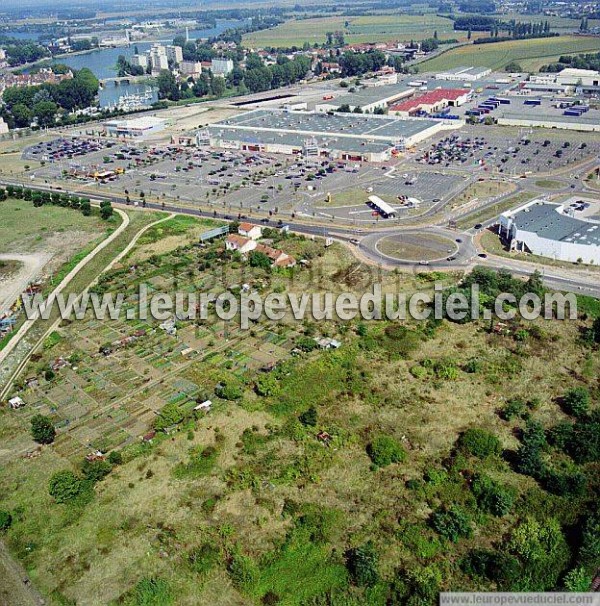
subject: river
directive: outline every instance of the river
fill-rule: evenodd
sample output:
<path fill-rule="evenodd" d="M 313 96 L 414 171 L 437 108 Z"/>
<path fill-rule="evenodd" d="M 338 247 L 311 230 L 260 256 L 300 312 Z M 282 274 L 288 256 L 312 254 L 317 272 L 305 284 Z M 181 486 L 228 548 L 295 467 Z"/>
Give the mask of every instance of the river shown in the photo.
<path fill-rule="evenodd" d="M 153 42 L 136 42 L 127 47 L 109 48 L 104 48 L 84 53 L 56 58 L 53 62 L 64 64 L 74 69 L 89 68 L 101 80 L 117 76 L 115 67 L 120 54 L 129 59 L 135 54 L 135 47 L 141 53 L 149 49 Z M 214 37 L 229 29 L 243 25 L 246 21 L 228 20 L 217 20 L 215 28 L 189 31 L 190 40 Z M 177 35 L 185 35 L 185 31 L 173 32 L 172 39 L 157 41 L 164 43 L 171 43 L 173 38 Z"/>

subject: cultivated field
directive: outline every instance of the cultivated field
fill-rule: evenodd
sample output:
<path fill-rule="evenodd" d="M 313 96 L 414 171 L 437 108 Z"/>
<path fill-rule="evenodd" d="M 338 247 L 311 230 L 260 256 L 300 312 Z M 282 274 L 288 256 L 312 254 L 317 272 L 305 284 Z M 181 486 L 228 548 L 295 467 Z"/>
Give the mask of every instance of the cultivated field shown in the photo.
<path fill-rule="evenodd" d="M 432 37 L 436 30 L 440 39 L 451 38 L 466 38 L 466 32 L 455 32 L 451 20 L 431 14 L 421 15 L 378 15 L 353 17 L 347 16 L 316 18 L 289 21 L 271 29 L 251 33 L 244 36 L 243 42 L 246 47 L 263 47 L 268 46 L 279 47 L 302 46 L 306 41 L 310 44 L 326 42 L 326 32 L 343 31 L 346 43 L 354 43 L 399 40 L 404 41 L 417 40 Z"/>
<path fill-rule="evenodd" d="M 419 72 L 430 72 L 446 70 L 466 65 L 483 66 L 496 70 L 501 70 L 509 63 L 514 61 L 519 63 L 523 68 L 536 70 L 543 64 L 550 63 L 562 55 L 568 54 L 591 53 L 600 51 L 600 37 L 560 36 L 560 38 L 520 40 L 501 42 L 476 46 L 470 45 L 450 50 L 432 59 L 419 64 Z"/>

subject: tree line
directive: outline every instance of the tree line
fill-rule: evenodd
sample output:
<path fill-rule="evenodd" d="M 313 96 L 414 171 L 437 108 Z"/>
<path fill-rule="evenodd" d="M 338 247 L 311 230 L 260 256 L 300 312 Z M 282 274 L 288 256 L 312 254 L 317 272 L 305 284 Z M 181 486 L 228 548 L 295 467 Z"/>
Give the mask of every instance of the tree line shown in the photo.
<path fill-rule="evenodd" d="M 40 127 L 53 126 L 56 121 L 56 116 L 59 111 L 70 112 L 79 108 L 85 108 L 93 104 L 99 85 L 98 80 L 89 69 L 85 68 L 74 72 L 74 77 L 56 84 L 47 83 L 39 85 L 23 87 L 8 87 L 3 94 L 4 106 L 1 113 L 11 128 L 29 127 L 35 118 Z"/>
<path fill-rule="evenodd" d="M 29 40 L 21 40 L 5 36 L 0 36 L 0 44 L 4 49 L 6 53 L 8 63 L 12 67 L 34 62 L 44 58 L 50 56 L 50 52 L 45 47 L 33 42 Z"/>
<path fill-rule="evenodd" d="M 545 65 L 540 68 L 540 72 L 549 72 L 554 73 L 559 72 L 566 68 L 573 68 L 600 71 L 600 53 L 594 53 L 592 54 L 580 54 L 576 56 L 560 56 L 558 62 Z"/>

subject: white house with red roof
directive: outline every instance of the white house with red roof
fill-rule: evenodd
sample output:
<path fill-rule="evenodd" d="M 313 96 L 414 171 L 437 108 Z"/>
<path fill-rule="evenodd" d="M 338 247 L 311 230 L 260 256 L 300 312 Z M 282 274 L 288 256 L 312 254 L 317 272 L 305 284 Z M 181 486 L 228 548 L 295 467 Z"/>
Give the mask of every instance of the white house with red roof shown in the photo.
<path fill-rule="evenodd" d="M 238 234 L 244 237 L 249 238 L 253 240 L 259 240 L 262 236 L 262 229 L 260 226 L 246 222 L 241 222 L 238 227 Z"/>

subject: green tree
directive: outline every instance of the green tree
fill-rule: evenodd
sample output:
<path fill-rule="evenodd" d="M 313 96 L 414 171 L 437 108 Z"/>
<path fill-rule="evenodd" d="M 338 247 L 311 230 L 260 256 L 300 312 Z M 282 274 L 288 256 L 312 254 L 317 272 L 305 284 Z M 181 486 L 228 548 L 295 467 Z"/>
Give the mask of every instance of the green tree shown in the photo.
<path fill-rule="evenodd" d="M 212 78 L 210 86 L 211 86 L 211 91 L 214 96 L 218 98 L 222 97 L 225 93 L 226 89 L 226 83 L 223 77 L 217 76 Z"/>
<path fill-rule="evenodd" d="M 555 587 L 571 556 L 566 540 L 556 519 L 552 518 L 547 519 L 542 522 L 531 518 L 524 521 L 515 528 L 507 544 L 507 550 L 518 558 L 523 563 L 523 573 L 513 591 L 548 591 Z"/>
<path fill-rule="evenodd" d="M 572 592 L 589 592 L 590 590 L 592 579 L 590 574 L 588 574 L 584 568 L 575 568 L 568 572 L 565 576 L 563 583 L 566 590 Z"/>
<path fill-rule="evenodd" d="M 168 70 L 161 70 L 157 78 L 157 82 L 159 98 L 164 99 L 168 99 L 174 101 L 178 101 L 180 98 L 180 89 L 174 74 Z"/>
<path fill-rule="evenodd" d="M 31 434 L 33 439 L 40 444 L 49 444 L 54 441 L 56 434 L 55 428 L 50 418 L 40 414 L 36 414 L 31 419 Z"/>
<path fill-rule="evenodd" d="M 514 490 L 503 486 L 489 477 L 484 475 L 477 475 L 473 481 L 472 486 L 472 490 L 480 508 L 487 513 L 500 517 L 508 514 L 512 508 L 515 501 L 516 495 Z"/>
<path fill-rule="evenodd" d="M 248 260 L 251 267 L 255 267 L 265 269 L 269 269 L 271 266 L 271 261 L 269 257 L 265 253 L 258 251 L 254 250 L 249 253 Z"/>
<path fill-rule="evenodd" d="M 113 210 L 112 206 L 109 201 L 109 203 L 105 205 L 101 205 L 100 210 L 100 215 L 103 220 L 107 220 L 111 217 L 112 217 L 114 211 Z"/>
<path fill-rule="evenodd" d="M 39 101 L 33 108 L 33 114 L 37 119 L 38 125 L 41 127 L 48 127 L 53 126 L 56 122 L 56 115 L 59 107 L 52 101 Z"/>
<path fill-rule="evenodd" d="M 33 118 L 32 112 L 28 106 L 22 103 L 19 103 L 12 106 L 11 111 L 15 124 L 15 128 L 22 128 L 30 126 Z"/>
<path fill-rule="evenodd" d="M 86 458 L 82 465 L 82 472 L 85 478 L 95 483 L 96 482 L 100 481 L 110 473 L 112 469 L 112 465 L 109 461 L 103 460 L 88 461 Z"/>
<path fill-rule="evenodd" d="M 567 391 L 563 397 L 562 404 L 564 411 L 568 414 L 577 417 L 583 417 L 588 413 L 590 402 L 590 392 L 584 387 L 577 387 Z"/>
<path fill-rule="evenodd" d="M 300 414 L 299 419 L 302 424 L 306 426 L 313 427 L 317 426 L 317 411 L 314 406 L 310 406 L 307 410 Z"/>

